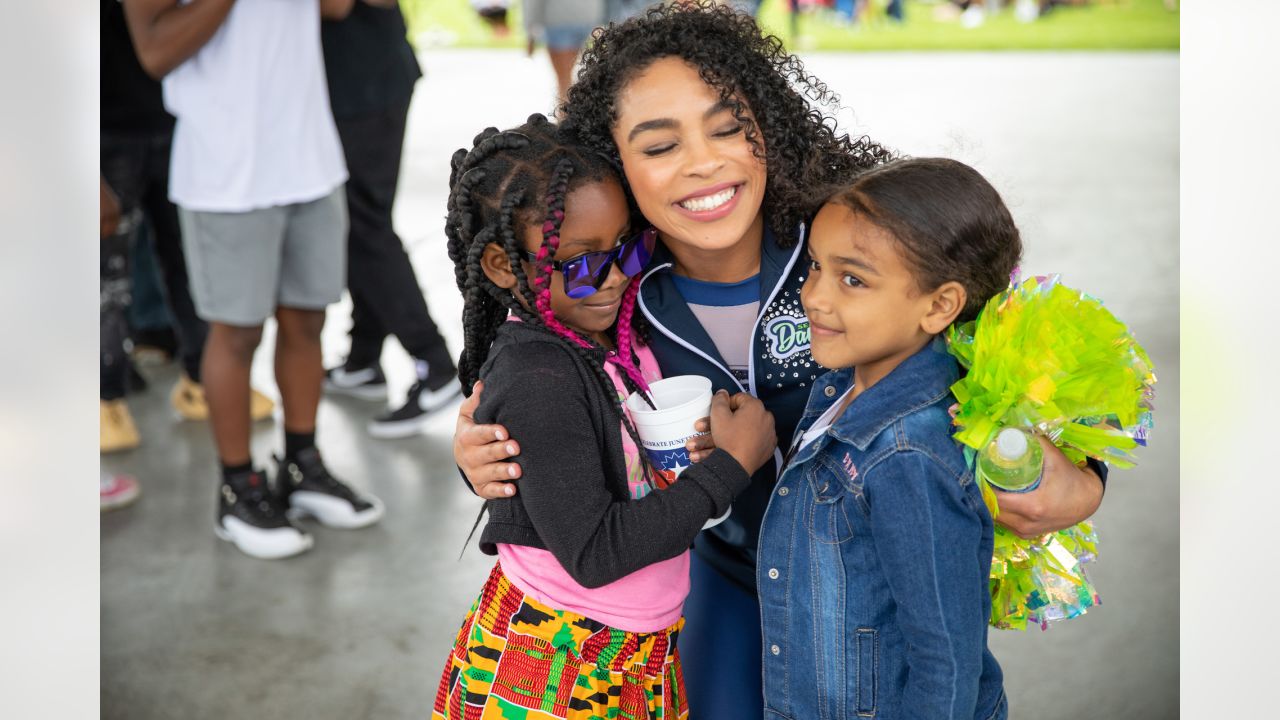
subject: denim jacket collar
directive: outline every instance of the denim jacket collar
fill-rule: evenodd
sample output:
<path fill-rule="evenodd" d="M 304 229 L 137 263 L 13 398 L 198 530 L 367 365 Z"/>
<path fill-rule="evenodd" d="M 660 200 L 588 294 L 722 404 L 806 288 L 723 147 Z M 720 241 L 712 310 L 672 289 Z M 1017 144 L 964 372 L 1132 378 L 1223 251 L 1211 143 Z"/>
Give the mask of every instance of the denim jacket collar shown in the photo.
<path fill-rule="evenodd" d="M 849 408 L 832 425 L 828 433 L 837 439 L 863 450 L 886 428 L 903 417 L 933 403 L 945 396 L 959 377 L 958 363 L 947 352 L 945 341 L 938 336 L 932 342 L 904 361 L 886 376 L 851 402 Z M 853 369 L 846 369 L 823 377 L 817 382 L 812 397 L 818 397 L 829 384 L 837 389 L 831 396 L 838 400 L 853 383 Z M 812 424 L 804 421 L 801 426 Z"/>

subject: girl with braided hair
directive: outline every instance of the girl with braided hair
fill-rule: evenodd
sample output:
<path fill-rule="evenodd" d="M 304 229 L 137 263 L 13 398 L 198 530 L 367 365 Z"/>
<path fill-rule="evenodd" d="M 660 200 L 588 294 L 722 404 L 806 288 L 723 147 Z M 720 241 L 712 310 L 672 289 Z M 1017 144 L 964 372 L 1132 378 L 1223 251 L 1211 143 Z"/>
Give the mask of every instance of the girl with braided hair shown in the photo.
<path fill-rule="evenodd" d="M 775 416 L 780 452 L 754 475 L 750 488 L 735 500 L 729 519 L 699 534 L 693 548 L 691 591 L 685 609 L 689 630 L 681 636 L 681 652 L 689 676 L 690 704 L 698 720 L 734 720 L 763 716 L 762 664 L 786 664 L 785 644 L 762 634 L 758 585 L 788 582 L 787 567 L 756 567 L 761 518 L 775 492 L 778 474 L 816 377 L 822 372 L 811 355 L 809 325 L 798 297 L 808 269 L 804 260 L 807 229 L 829 188 L 848 184 L 861 173 L 891 159 L 893 153 L 869 139 L 838 133 L 835 117 L 840 99 L 747 15 L 705 0 L 660 5 L 596 33 L 559 115 L 586 146 L 609 157 L 619 167 L 636 208 L 659 233 L 653 263 L 638 279 L 637 308 L 651 327 L 651 349 L 665 375 L 696 374 L 711 378 L 714 387 L 757 396 Z M 1056 450 L 1037 491 L 1001 497 L 1000 522 L 1025 537 L 1065 528 L 1089 517 L 1101 503 L 1103 466 L 1078 469 Z M 506 459 L 526 439 L 512 428 L 474 422 L 464 402 L 455 436 L 455 458 L 482 498 L 511 496 L 522 469 Z"/>
<path fill-rule="evenodd" d="M 446 662 L 433 710 L 435 719 L 532 717 L 545 718 L 686 718 L 688 711 L 676 640 L 689 587 L 689 545 L 707 519 L 720 516 L 773 451 L 773 421 L 757 399 L 723 393 L 714 398 L 710 425 L 716 448 L 671 486 L 658 490 L 622 401 L 660 377 L 651 351 L 638 340 L 632 326 L 636 289 L 631 280 L 650 258 L 654 231 L 633 232 L 631 211 L 618 178 L 608 161 L 538 114 L 522 126 L 502 132 L 490 127 L 453 156 L 446 230 L 457 283 L 464 296 L 465 345 L 459 369 L 465 387 L 482 378 L 487 388 L 474 414 L 482 421 L 500 423 L 523 438 L 518 458 L 525 481 L 521 495 L 487 501 L 488 520 L 480 536 L 481 551 L 499 557 Z"/>

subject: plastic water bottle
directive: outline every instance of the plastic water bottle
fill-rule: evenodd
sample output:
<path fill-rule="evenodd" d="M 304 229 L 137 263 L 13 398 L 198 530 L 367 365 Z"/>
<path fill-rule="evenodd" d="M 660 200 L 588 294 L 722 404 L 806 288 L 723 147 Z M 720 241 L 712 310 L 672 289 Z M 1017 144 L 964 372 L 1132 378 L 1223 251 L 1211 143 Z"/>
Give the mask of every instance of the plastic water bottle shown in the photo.
<path fill-rule="evenodd" d="M 1018 493 L 1029 492 L 1037 488 L 1040 483 L 1043 467 L 1043 451 L 1041 445 L 1029 431 L 1019 428 L 1005 428 L 1000 431 L 995 438 L 980 454 L 978 460 L 978 470 L 990 484 L 1004 491 Z"/>

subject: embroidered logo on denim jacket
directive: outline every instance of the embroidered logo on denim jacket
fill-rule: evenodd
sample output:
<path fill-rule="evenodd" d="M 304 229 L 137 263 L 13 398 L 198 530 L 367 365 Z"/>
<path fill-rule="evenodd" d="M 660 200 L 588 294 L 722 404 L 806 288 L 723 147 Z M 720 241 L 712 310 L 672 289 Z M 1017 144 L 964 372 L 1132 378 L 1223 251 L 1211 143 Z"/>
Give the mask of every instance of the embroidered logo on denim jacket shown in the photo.
<path fill-rule="evenodd" d="M 845 453 L 843 460 L 843 466 L 844 470 L 848 476 L 850 481 L 855 481 L 859 474 L 856 467 L 852 461 L 849 453 Z"/>

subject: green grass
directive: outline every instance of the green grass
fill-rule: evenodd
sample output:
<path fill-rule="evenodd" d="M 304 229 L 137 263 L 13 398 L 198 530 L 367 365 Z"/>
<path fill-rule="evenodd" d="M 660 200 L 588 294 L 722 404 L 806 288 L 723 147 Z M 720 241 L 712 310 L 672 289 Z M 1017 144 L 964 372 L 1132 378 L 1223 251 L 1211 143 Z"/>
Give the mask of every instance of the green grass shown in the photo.
<path fill-rule="evenodd" d="M 523 48 L 525 44 L 521 15 L 522 2 L 514 2 L 507 19 L 512 31 L 506 39 L 496 39 L 488 26 L 470 6 L 468 0 L 400 0 L 407 21 L 410 38 L 418 48 L 442 47 Z"/>
<path fill-rule="evenodd" d="M 904 24 L 888 21 L 879 11 L 874 21 L 851 27 L 838 25 L 827 14 L 804 14 L 798 18 L 799 38 L 793 37 L 785 0 L 765 0 L 760 15 L 761 26 L 782 38 L 789 48 L 808 51 L 993 50 L 1178 50 L 1180 41 L 1178 12 L 1166 10 L 1163 0 L 1096 0 L 1084 7 L 1060 7 L 1034 23 L 1018 23 L 1009 7 L 977 28 L 964 29 L 942 0 L 906 0 Z M 493 47 L 522 48 L 525 42 L 520 19 L 520 2 L 515 2 L 509 19 L 513 32 L 508 38 L 497 40 L 465 0 L 401 0 L 410 24 L 410 33 L 420 47 Z M 887 0 L 872 0 L 879 10 Z"/>

